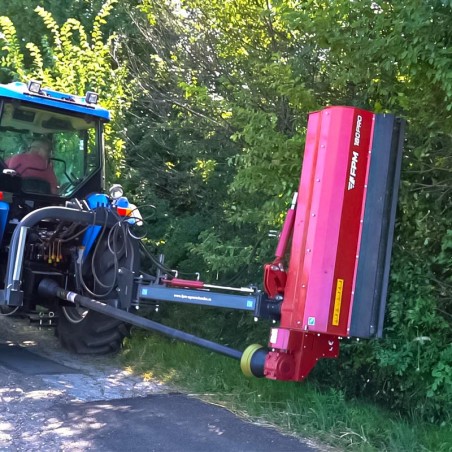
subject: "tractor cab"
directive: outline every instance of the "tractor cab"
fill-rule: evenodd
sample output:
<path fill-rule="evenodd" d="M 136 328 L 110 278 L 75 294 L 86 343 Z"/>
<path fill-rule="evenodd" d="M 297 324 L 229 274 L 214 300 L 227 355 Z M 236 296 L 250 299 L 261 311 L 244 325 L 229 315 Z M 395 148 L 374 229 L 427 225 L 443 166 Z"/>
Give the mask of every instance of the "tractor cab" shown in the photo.
<path fill-rule="evenodd" d="M 8 193 L 12 196 L 40 200 L 42 204 L 55 204 L 57 198 L 83 198 L 90 193 L 102 191 L 104 178 L 103 147 L 103 124 L 109 120 L 109 112 L 97 106 L 97 94 L 89 91 L 84 98 L 41 88 L 38 82 L 31 82 L 27 85 L 22 83 L 12 83 L 0 86 L 0 191 Z"/>

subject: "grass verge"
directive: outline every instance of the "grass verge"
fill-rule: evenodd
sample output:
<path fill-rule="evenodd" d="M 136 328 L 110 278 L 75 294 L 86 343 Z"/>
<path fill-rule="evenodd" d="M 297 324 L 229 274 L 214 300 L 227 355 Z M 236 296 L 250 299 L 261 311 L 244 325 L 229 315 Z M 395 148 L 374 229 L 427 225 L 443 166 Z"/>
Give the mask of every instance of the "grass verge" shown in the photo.
<path fill-rule="evenodd" d="M 394 414 L 373 405 L 355 400 L 346 400 L 342 392 L 334 389 L 322 391 L 312 383 L 277 382 L 264 379 L 250 379 L 242 375 L 237 361 L 210 352 L 191 345 L 173 341 L 147 332 L 135 331 L 133 337 L 129 339 L 121 357 L 124 364 L 132 370 L 149 378 L 155 378 L 174 386 L 182 391 L 197 395 L 202 399 L 219 404 L 242 416 L 277 426 L 285 432 L 294 434 L 341 449 L 357 451 L 425 451 L 444 452 L 452 450 L 452 432 L 449 426 L 439 427 L 412 420 L 405 420 Z"/>

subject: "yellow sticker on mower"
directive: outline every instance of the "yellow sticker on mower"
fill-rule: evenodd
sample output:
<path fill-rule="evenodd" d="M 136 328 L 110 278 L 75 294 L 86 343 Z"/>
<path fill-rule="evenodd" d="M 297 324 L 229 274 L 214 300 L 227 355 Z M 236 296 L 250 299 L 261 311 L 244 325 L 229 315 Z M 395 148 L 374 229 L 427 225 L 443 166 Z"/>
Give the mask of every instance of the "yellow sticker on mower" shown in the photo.
<path fill-rule="evenodd" d="M 337 282 L 335 297 L 334 307 L 333 312 L 332 325 L 334 326 L 338 326 L 339 324 L 342 299 L 343 291 L 344 280 L 342 279 L 338 279 Z"/>

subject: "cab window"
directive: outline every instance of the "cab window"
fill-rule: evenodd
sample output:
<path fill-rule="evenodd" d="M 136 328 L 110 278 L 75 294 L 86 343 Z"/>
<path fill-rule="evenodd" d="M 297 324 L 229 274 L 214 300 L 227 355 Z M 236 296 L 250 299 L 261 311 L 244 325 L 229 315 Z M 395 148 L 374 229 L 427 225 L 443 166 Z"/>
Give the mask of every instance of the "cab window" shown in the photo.
<path fill-rule="evenodd" d="M 70 115 L 29 105 L 5 101 L 3 105 L 0 121 L 0 156 L 4 175 L 6 170 L 22 178 L 22 191 L 44 194 L 56 194 L 67 198 L 95 172 L 100 169 L 101 158 L 100 153 L 99 134 L 100 126 L 99 121 L 95 118 L 79 115 Z M 48 155 L 44 149 L 39 148 L 48 148 Z"/>

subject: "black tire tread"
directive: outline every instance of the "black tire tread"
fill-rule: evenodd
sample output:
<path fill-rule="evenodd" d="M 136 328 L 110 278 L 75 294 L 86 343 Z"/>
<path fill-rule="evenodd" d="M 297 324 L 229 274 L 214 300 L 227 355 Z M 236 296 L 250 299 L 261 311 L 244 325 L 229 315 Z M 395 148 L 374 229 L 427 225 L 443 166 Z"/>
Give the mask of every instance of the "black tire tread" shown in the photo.
<path fill-rule="evenodd" d="M 84 319 L 78 323 L 71 323 L 67 318 L 61 307 L 60 307 L 56 333 L 63 347 L 77 354 L 87 354 L 98 355 L 118 352 L 122 345 L 124 338 L 130 335 L 130 326 L 119 320 L 93 311 L 89 311 Z M 96 267 L 103 270 L 98 272 L 107 278 L 105 282 L 112 281 L 113 277 L 109 278 L 109 273 L 115 269 L 111 263 L 112 259 L 108 258 L 106 242 L 100 244 L 104 251 L 96 261 Z M 126 258 L 125 253 L 118 257 L 121 266 L 125 266 L 130 267 L 131 263 L 136 272 L 139 268 L 139 241 L 133 241 L 134 253 L 134 261 L 130 263 L 130 259 Z M 111 294 L 116 293 L 114 289 L 105 298 Z"/>
<path fill-rule="evenodd" d="M 129 335 L 130 329 L 127 325 L 122 322 L 116 320 L 112 322 L 110 317 L 91 311 L 89 311 L 86 317 L 81 323 L 75 324 L 71 323 L 65 316 L 62 310 L 59 314 L 59 318 L 56 330 L 56 333 L 63 347 L 77 354 L 91 354 L 98 355 L 119 352 L 124 338 Z"/>

